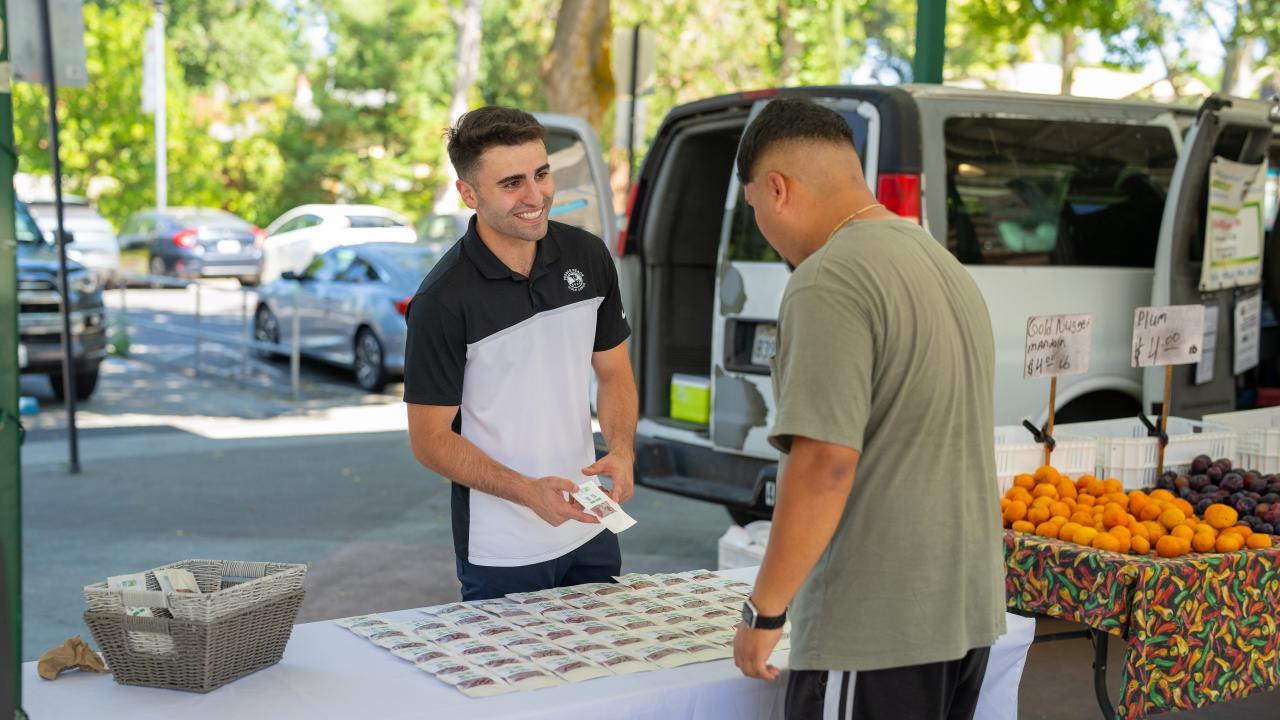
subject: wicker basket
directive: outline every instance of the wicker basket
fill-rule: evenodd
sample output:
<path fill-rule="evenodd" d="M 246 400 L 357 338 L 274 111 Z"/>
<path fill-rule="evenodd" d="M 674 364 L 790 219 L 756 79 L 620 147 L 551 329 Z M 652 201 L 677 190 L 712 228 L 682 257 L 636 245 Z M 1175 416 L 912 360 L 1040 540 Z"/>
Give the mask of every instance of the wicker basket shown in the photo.
<path fill-rule="evenodd" d="M 301 595 L 307 566 L 298 564 L 205 560 L 185 560 L 156 569 L 182 568 L 192 572 L 201 590 L 200 594 L 160 592 L 153 570 L 144 573 L 148 590 L 112 590 L 103 582 L 83 587 L 88 610 L 84 618 L 112 617 L 123 629 L 118 632 L 112 626 L 111 633 L 120 635 L 128 654 L 121 656 L 127 664 L 138 658 L 151 658 L 158 662 L 186 662 L 185 656 L 192 648 L 190 641 L 183 647 L 173 632 L 166 631 L 166 620 L 209 626 L 275 602 L 279 598 Z M 230 680 L 257 669 L 260 665 L 211 685 L 204 682 L 190 686 L 127 681 L 117 672 L 116 677 L 122 683 L 171 687 L 206 692 Z M 126 607 L 145 607 L 153 609 L 154 617 L 129 618 Z M 284 621 L 284 642 L 297 611 L 296 605 Z M 238 654 L 241 650 L 222 647 L 221 641 L 209 651 Z M 89 622 L 99 645 L 105 649 L 108 643 Z M 278 661 L 283 648 L 283 642 L 268 664 Z M 276 616 L 263 616 L 262 621 L 277 622 Z M 274 636 L 267 628 L 258 628 L 266 634 Z M 108 655 L 108 664 L 116 663 Z M 123 623 L 126 619 L 139 621 Z"/>
<path fill-rule="evenodd" d="M 153 617 L 134 617 L 118 612 L 85 612 L 84 618 L 116 681 L 121 684 L 173 689 L 204 693 L 278 662 L 290 637 L 292 625 L 306 593 L 299 590 L 226 614 L 211 622 Z M 171 649 L 163 654 L 139 649 L 131 638 L 137 634 L 168 638 Z"/>

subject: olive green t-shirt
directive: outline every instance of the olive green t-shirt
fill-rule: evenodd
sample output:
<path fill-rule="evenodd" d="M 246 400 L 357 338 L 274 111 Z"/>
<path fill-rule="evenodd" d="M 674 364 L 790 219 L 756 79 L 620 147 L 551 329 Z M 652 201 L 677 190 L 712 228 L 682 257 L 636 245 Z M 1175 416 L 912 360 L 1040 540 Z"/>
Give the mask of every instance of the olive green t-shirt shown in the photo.
<path fill-rule="evenodd" d="M 978 288 L 963 266 L 921 227 L 909 221 L 854 221 L 795 269 L 784 294 L 779 315 L 779 342 L 774 364 L 775 421 L 769 441 L 782 452 L 780 483 L 804 483 L 806 478 L 787 475 L 786 460 L 794 435 L 860 450 L 853 487 L 836 532 L 793 603 L 792 669 L 861 671 L 955 660 L 974 648 L 990 646 L 1004 631 L 1004 575 L 994 457 L 993 387 L 994 344 L 988 311 Z"/>

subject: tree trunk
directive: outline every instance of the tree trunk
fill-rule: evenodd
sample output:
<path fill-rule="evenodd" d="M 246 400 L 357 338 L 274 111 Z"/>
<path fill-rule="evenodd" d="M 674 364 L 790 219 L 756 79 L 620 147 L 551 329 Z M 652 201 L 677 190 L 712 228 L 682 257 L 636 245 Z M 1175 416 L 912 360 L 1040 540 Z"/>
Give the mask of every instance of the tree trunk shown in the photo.
<path fill-rule="evenodd" d="M 542 64 L 541 73 L 550 111 L 580 116 L 599 131 L 602 125 L 604 113 L 613 101 L 615 92 L 610 56 L 612 35 L 609 0 L 562 0 L 557 16 L 554 40 L 550 51 Z"/>
<path fill-rule="evenodd" d="M 1071 95 L 1074 81 L 1074 73 L 1077 63 L 1078 38 L 1074 29 L 1065 29 L 1061 35 L 1062 46 L 1061 65 L 1062 73 L 1060 91 L 1060 95 Z"/>
<path fill-rule="evenodd" d="M 1258 41 L 1256 37 L 1238 37 L 1228 49 L 1224 64 L 1224 71 L 1221 89 L 1224 93 L 1241 97 L 1252 97 L 1256 90 L 1256 80 L 1253 76 L 1254 55 Z"/>
<path fill-rule="evenodd" d="M 778 74 L 778 86 L 786 86 L 795 84 L 796 66 L 800 51 L 795 32 L 790 25 L 790 15 L 789 0 L 777 0 L 777 18 L 778 40 L 781 53 Z"/>
<path fill-rule="evenodd" d="M 448 118 L 451 127 L 468 108 L 468 95 L 478 76 L 481 50 L 483 0 L 461 0 L 460 4 L 451 8 L 457 36 L 457 67 Z M 461 200 L 456 188 L 456 173 L 451 163 L 445 162 L 446 174 L 444 185 L 437 194 L 433 206 L 433 214 L 451 213 L 461 207 Z"/>

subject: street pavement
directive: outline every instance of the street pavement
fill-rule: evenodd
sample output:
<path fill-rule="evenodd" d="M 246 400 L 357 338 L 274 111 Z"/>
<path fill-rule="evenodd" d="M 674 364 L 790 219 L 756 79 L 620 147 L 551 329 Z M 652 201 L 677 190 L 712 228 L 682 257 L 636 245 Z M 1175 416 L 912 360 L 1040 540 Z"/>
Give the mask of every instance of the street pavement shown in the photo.
<path fill-rule="evenodd" d="M 310 563 L 300 622 L 440 603 L 459 598 L 451 544 L 448 482 L 416 464 L 407 442 L 400 384 L 372 396 L 358 389 L 346 371 L 304 362 L 302 400 L 292 401 L 287 377 L 270 364 L 251 360 L 249 373 L 240 373 L 242 356 L 234 349 L 201 348 L 201 373 L 195 374 L 192 343 L 149 329 L 133 333 L 132 357 L 107 360 L 96 395 L 79 409 L 81 473 L 68 473 L 65 416 L 43 377 L 23 377 L 21 391 L 40 400 L 40 414 L 24 418 L 29 431 L 23 450 L 24 660 L 30 660 L 72 635 L 84 634 L 82 587 L 111 575 L 144 570 L 187 558 L 262 560 Z M 726 514 L 718 507 L 640 488 L 626 508 L 639 523 L 621 535 L 624 571 L 668 571 L 716 567 L 716 541 L 729 524 Z M 1092 648 L 1083 640 L 1038 644 L 1031 649 L 1021 688 L 1019 718 L 1057 720 L 1099 717 L 1093 694 Z M 128 290 L 129 314 L 159 324 L 192 322 L 186 291 Z M 1245 720 L 1280 717 L 1280 696 L 1273 692 L 1191 713 L 1173 713 L 1162 717 Z M 206 324 L 234 333 L 241 312 L 239 294 L 227 291 L 219 301 L 202 298 Z M 1108 674 L 1112 699 L 1118 695 L 1124 641 L 1112 638 Z M 1039 634 L 1079 628 L 1062 622 L 1041 621 Z"/>

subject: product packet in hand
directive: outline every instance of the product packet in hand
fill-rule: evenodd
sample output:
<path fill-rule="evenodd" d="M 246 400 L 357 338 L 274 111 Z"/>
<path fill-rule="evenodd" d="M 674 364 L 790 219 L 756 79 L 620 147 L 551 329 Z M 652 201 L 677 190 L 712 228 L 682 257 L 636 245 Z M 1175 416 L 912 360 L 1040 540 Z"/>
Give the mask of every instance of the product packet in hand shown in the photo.
<path fill-rule="evenodd" d="M 635 520 L 630 516 L 594 482 L 587 482 L 579 486 L 577 491 L 572 494 L 574 498 L 587 512 L 596 516 L 605 527 L 616 534 L 624 531 L 635 524 Z"/>
<path fill-rule="evenodd" d="M 583 655 L 615 675 L 623 675 L 657 669 L 657 666 L 647 662 L 632 653 L 615 649 L 589 651 Z"/>
<path fill-rule="evenodd" d="M 107 581 L 108 589 L 115 590 L 136 590 L 143 591 L 147 590 L 144 572 L 131 574 L 108 577 Z M 135 617 L 152 617 L 153 613 L 149 607 L 125 607 L 125 614 Z"/>
<path fill-rule="evenodd" d="M 560 685 L 563 681 L 550 672 L 530 663 L 522 661 L 517 663 L 503 665 L 488 671 L 520 690 L 531 690 Z"/>

